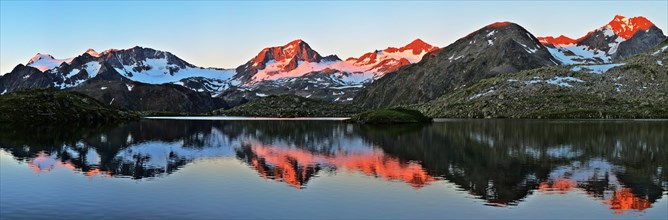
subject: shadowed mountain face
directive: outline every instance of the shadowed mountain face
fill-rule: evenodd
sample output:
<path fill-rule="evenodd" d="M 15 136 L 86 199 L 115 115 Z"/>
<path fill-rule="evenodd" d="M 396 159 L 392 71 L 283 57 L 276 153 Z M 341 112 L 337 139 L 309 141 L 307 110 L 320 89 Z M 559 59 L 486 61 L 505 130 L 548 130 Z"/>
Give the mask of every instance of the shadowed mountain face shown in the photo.
<path fill-rule="evenodd" d="M 498 206 L 518 205 L 530 194 L 564 194 L 573 191 L 583 192 L 593 199 L 608 205 L 616 212 L 624 213 L 651 208 L 667 189 L 668 175 L 663 168 L 668 166 L 668 158 L 664 143 L 668 142 L 668 124 L 660 121 L 515 121 L 504 120 L 438 122 L 431 125 L 407 125 L 388 127 L 370 127 L 331 122 L 293 121 L 166 121 L 151 120 L 115 126 L 99 127 L 60 126 L 56 127 L 0 127 L 0 147 L 37 173 L 66 169 L 89 176 L 126 177 L 137 179 L 164 177 L 197 160 L 214 160 L 218 158 L 234 158 L 256 172 L 258 177 L 283 183 L 297 189 L 309 190 L 309 183 L 320 176 L 342 173 L 357 173 L 384 181 L 401 182 L 415 190 L 446 180 L 489 205 Z"/>
<path fill-rule="evenodd" d="M 525 29 L 517 24 L 506 22 L 501 22 L 489 25 L 468 35 L 441 49 L 426 54 L 420 62 L 401 68 L 397 71 L 387 74 L 363 90 L 355 99 L 365 106 L 374 108 L 400 105 L 424 103 L 434 99 L 448 92 L 453 91 L 468 84 L 479 80 L 517 71 L 559 64 L 539 41 Z"/>

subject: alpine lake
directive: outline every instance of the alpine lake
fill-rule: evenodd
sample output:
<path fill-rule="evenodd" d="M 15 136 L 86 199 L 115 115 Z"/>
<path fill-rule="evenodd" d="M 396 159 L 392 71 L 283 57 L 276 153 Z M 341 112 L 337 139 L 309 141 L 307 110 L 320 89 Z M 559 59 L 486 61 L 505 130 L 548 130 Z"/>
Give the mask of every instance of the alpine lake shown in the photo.
<path fill-rule="evenodd" d="M 668 120 L 468 120 L 438 119 L 429 124 L 408 124 L 376 126 L 344 123 L 334 118 L 274 119 L 210 117 L 165 117 L 120 124 L 91 126 L 77 125 L 0 125 L 0 219 L 113 219 L 136 218 L 183 219 L 258 218 L 281 219 L 307 218 L 366 219 L 564 219 L 668 219 Z"/>

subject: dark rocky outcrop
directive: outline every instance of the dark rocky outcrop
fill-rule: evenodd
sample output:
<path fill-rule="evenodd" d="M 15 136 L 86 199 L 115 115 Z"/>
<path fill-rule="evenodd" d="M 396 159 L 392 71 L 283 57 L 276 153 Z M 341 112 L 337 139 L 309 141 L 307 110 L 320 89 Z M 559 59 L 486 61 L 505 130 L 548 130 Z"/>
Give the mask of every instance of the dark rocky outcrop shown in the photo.
<path fill-rule="evenodd" d="M 293 95 L 281 95 L 279 96 L 273 95 L 254 100 L 239 106 L 225 110 L 224 109 L 213 111 L 211 115 L 237 116 L 260 117 L 348 117 L 362 110 L 355 106 L 343 104 L 333 104 L 325 101 L 314 99 L 310 99 Z"/>
<path fill-rule="evenodd" d="M 47 88 L 52 86 L 53 78 L 47 74 L 45 74 L 33 67 L 22 65 L 24 64 L 18 64 L 11 72 L 4 75 L 0 76 L 0 93 L 10 92 L 24 89 L 39 88 Z"/>
<path fill-rule="evenodd" d="M 513 23 L 504 22 L 492 24 L 476 31 L 446 47 L 425 55 L 419 63 L 403 67 L 397 71 L 388 74 L 371 84 L 355 98 L 362 106 L 374 108 L 394 106 L 408 104 L 425 103 L 465 85 L 479 80 L 517 71 L 547 66 L 557 65 L 557 62 L 537 39 L 522 27 Z"/>
<path fill-rule="evenodd" d="M 0 122 L 19 123 L 32 123 L 39 122 L 43 123 L 66 122 L 89 123 L 99 123 L 115 121 L 139 119 L 136 114 L 102 103 L 90 97 L 80 93 L 68 91 L 61 91 L 53 89 L 36 89 L 34 90 L 25 90 L 10 93 L 0 96 Z"/>
<path fill-rule="evenodd" d="M 390 124 L 413 123 L 424 123 L 431 122 L 432 118 L 427 117 L 420 112 L 416 110 L 407 109 L 399 108 L 394 108 L 390 109 L 379 109 L 368 111 L 354 115 L 349 119 L 345 121 L 349 122 L 363 124 Z"/>
<path fill-rule="evenodd" d="M 104 103 L 136 111 L 158 111 L 188 113 L 203 113 L 211 111 L 215 109 L 226 107 L 222 100 L 213 98 L 207 93 L 199 93 L 179 85 L 169 84 L 163 84 L 155 85 L 131 81 L 121 75 L 107 63 L 100 68 L 99 73 L 92 79 L 73 89 L 74 90 L 90 96 Z"/>
<path fill-rule="evenodd" d="M 654 47 L 667 38 L 660 29 L 655 26 L 653 26 L 646 31 L 640 31 L 636 33 L 633 37 L 623 42 L 621 42 L 614 57 L 616 59 L 620 59 L 628 57 L 645 52 Z"/>

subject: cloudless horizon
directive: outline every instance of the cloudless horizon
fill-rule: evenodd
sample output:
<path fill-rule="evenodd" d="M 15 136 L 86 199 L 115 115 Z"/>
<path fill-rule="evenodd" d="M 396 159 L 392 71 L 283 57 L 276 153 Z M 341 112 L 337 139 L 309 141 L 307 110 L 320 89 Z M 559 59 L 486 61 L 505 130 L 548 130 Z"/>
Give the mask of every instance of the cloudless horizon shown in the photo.
<path fill-rule="evenodd" d="M 307 1 L 248 1 L 244 2 L 224 1 L 149 1 L 133 2 L 127 1 L 109 2 L 55 1 L 1 1 L 0 6 L 0 75 L 10 72 L 19 63 L 25 63 L 37 53 L 46 53 L 60 59 L 78 56 L 91 47 L 99 52 L 110 48 L 123 49 L 139 46 L 168 51 L 197 66 L 210 67 L 235 68 L 249 60 L 266 47 L 283 45 L 295 39 L 302 39 L 322 55 L 336 54 L 342 59 L 359 56 L 367 52 L 392 46 L 399 47 L 419 38 L 432 45 L 443 47 L 488 24 L 498 21 L 511 21 L 521 25 L 536 36 L 555 36 L 564 35 L 577 38 L 608 23 L 616 14 L 628 17 L 645 16 L 665 33 L 668 29 L 668 1 L 435 1 L 366 1 L 362 2 L 342 1 L 313 2 Z"/>

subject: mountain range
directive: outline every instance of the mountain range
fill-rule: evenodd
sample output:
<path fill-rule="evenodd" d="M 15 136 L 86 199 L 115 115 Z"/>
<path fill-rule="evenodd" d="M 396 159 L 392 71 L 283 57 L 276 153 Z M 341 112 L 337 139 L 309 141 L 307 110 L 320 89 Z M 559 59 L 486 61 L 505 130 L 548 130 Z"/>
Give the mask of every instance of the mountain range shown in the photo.
<path fill-rule="evenodd" d="M 52 88 L 78 91 L 91 96 L 103 102 L 133 110 L 146 110 L 203 113 L 219 108 L 230 108 L 268 95 L 290 94 L 340 103 L 353 103 L 372 108 L 426 103 L 479 81 L 521 71 L 553 66 L 583 66 L 615 63 L 650 50 L 666 39 L 662 31 L 644 17 L 627 18 L 617 15 L 611 22 L 575 40 L 566 36 L 552 37 L 537 37 L 519 25 L 511 22 L 499 22 L 488 25 L 442 48 L 437 47 L 417 39 L 402 47 L 390 47 L 343 60 L 335 55 L 321 55 L 303 40 L 295 40 L 282 46 L 267 47 L 245 63 L 234 69 L 197 67 L 169 52 L 136 46 L 128 49 L 111 49 L 100 52 L 90 49 L 73 58 L 57 59 L 51 55 L 38 53 L 25 64 L 19 64 L 9 73 L 0 76 L 0 94 L 31 88 Z"/>

